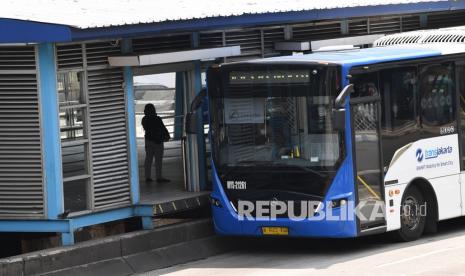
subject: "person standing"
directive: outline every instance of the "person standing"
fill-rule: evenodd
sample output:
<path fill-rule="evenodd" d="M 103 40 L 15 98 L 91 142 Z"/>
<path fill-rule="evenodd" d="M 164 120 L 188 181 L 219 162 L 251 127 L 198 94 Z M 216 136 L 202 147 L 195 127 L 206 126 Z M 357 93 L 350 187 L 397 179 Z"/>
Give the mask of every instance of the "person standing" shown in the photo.
<path fill-rule="evenodd" d="M 142 125 L 145 131 L 145 148 L 146 154 L 145 161 L 144 165 L 145 171 L 146 182 L 152 182 L 151 174 L 151 170 L 153 159 L 155 158 L 156 181 L 159 183 L 169 182 L 170 180 L 162 177 L 162 162 L 164 150 L 164 142 L 168 141 L 170 137 L 169 133 L 161 118 L 157 115 L 155 107 L 153 104 L 147 104 L 144 109 L 144 113 L 145 115 L 142 119 Z"/>

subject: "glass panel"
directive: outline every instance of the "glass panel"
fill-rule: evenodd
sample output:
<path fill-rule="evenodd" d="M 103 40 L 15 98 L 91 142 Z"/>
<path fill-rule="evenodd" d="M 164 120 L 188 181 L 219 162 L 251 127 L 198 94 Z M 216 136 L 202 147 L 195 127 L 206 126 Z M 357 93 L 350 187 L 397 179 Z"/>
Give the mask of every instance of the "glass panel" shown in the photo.
<path fill-rule="evenodd" d="M 458 71 L 459 79 L 458 77 L 459 83 L 459 88 L 460 92 L 459 97 L 460 98 L 459 103 L 460 103 L 459 108 L 459 115 L 458 113 L 459 118 L 461 135 L 462 157 L 462 171 L 465 170 L 465 66 L 461 65 L 457 67 Z"/>
<path fill-rule="evenodd" d="M 63 177 L 65 178 L 78 175 L 83 175 L 87 174 L 86 157 L 85 159 L 86 153 L 86 144 L 81 145 L 63 146 L 62 149 L 62 157 L 63 173 Z"/>
<path fill-rule="evenodd" d="M 355 154 L 356 172 L 355 181 L 356 181 L 359 204 L 359 217 L 362 228 L 373 227 L 379 225 L 384 224 L 384 206 L 381 188 L 383 187 L 382 178 L 383 171 L 381 164 L 379 126 L 379 111 L 380 105 L 378 100 L 369 100 L 379 95 L 378 82 L 378 72 L 373 73 L 359 75 L 354 77 L 354 95 L 360 97 L 359 99 L 365 98 L 366 102 L 356 103 L 351 103 L 352 125 L 354 134 Z"/>
<path fill-rule="evenodd" d="M 65 109 L 60 112 L 60 122 L 61 140 L 68 140 L 73 139 L 80 138 L 84 137 L 84 116 L 85 112 L 82 108 L 78 109 L 74 109 L 70 108 L 71 109 Z"/>
<path fill-rule="evenodd" d="M 229 74 L 230 85 L 225 91 L 225 97 L 217 99 L 217 103 L 213 104 L 214 114 L 223 114 L 224 120 L 219 131 L 215 132 L 221 145 L 218 149 L 220 165 L 239 165 L 257 162 L 269 162 L 269 165 L 284 165 L 316 167 L 321 166 L 334 166 L 340 158 L 340 143 L 339 134 L 333 130 L 331 120 L 332 100 L 326 89 L 319 87 L 319 80 L 325 73 L 316 71 L 310 78 L 310 71 L 292 70 L 288 74 L 283 71 L 266 73 L 259 71 L 246 72 L 242 73 L 234 71 Z M 292 76 L 292 80 L 286 79 Z"/>
<path fill-rule="evenodd" d="M 420 94 L 421 118 L 422 129 L 431 136 L 446 134 L 444 131 L 454 129 L 455 123 L 455 87 L 454 68 L 452 63 L 428 66 L 422 68 L 420 76 L 421 96 Z M 449 132 L 454 133 L 455 131 Z"/>
<path fill-rule="evenodd" d="M 399 68 L 381 71 L 381 77 L 382 115 L 382 122 L 381 129 L 382 133 L 384 166 L 388 166 L 396 150 L 408 144 L 413 141 L 420 139 L 419 135 L 419 125 L 417 121 L 416 111 L 417 107 L 417 93 L 418 89 L 417 80 L 417 70 L 415 66 L 408 68 Z"/>
<path fill-rule="evenodd" d="M 378 102 L 370 102 L 352 105 L 353 123 L 355 142 L 355 152 L 357 173 L 356 177 L 356 181 L 358 189 L 358 195 L 360 206 L 360 211 L 363 216 L 359 217 L 361 224 L 364 225 L 374 223 L 380 221 L 384 221 L 382 214 L 375 217 L 370 217 L 374 208 L 384 206 L 381 192 L 381 173 L 379 140 L 378 125 Z"/>
<path fill-rule="evenodd" d="M 331 117 L 333 100 L 336 93 L 336 71 L 322 66 L 313 68 L 298 66 L 268 65 L 270 66 L 257 65 L 256 68 L 233 68 L 220 72 L 218 78 L 223 82 L 214 81 L 209 77 L 210 114 L 212 139 L 212 148 L 215 164 L 223 185 L 231 181 L 241 180 L 247 182 L 247 191 L 241 192 L 226 188 L 228 195 L 233 202 L 238 198 L 254 197 L 265 198 L 273 194 L 285 197 L 284 193 L 299 193 L 304 197 L 323 197 L 344 157 L 344 144 L 343 133 L 333 129 Z"/>
<path fill-rule="evenodd" d="M 82 72 L 66 72 L 64 73 L 58 73 L 57 76 L 58 83 L 57 84 L 59 100 L 60 106 L 74 105 L 81 104 L 85 103 L 83 96 L 83 91 L 81 81 L 82 83 Z"/>
<path fill-rule="evenodd" d="M 354 92 L 351 96 L 351 98 L 360 97 L 378 96 L 379 94 L 378 79 L 378 73 L 376 72 L 374 73 L 370 73 L 366 74 L 358 75 L 354 77 Z"/>
<path fill-rule="evenodd" d="M 87 184 L 88 180 L 87 179 L 77 180 L 63 183 L 64 193 L 64 209 L 73 212 L 87 210 L 87 199 L 88 201 L 87 194 L 87 189 L 88 185 Z"/>
<path fill-rule="evenodd" d="M 88 209 L 88 198 L 89 180 L 87 177 L 88 172 L 87 155 L 87 151 L 88 143 L 83 138 L 87 137 L 86 132 L 86 122 L 85 120 L 87 107 L 81 106 L 86 104 L 82 86 L 82 72 L 66 72 L 57 74 L 57 84 L 60 109 L 60 133 L 62 145 L 62 158 L 63 178 L 76 177 L 81 177 L 84 179 L 71 181 L 63 181 L 65 210 L 72 212 L 82 211 Z"/>

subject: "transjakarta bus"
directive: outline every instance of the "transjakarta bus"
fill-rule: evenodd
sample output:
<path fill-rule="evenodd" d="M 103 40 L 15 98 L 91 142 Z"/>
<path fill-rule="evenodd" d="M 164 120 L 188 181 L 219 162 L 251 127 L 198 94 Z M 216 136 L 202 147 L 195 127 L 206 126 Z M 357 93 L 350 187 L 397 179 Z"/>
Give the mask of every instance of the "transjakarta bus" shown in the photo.
<path fill-rule="evenodd" d="M 213 190 L 211 195 L 214 226 L 218 234 L 251 236 L 282 235 L 297 237 L 353 237 L 395 230 L 401 239 L 406 241 L 418 239 L 425 231 L 435 231 L 437 221 L 464 215 L 465 211 L 462 201 L 465 197 L 464 174 L 465 135 L 461 131 L 465 124 L 465 46 L 459 45 L 417 43 L 410 45 L 400 45 L 270 58 L 214 66 L 207 71 L 207 87 L 212 153 L 212 172 Z"/>

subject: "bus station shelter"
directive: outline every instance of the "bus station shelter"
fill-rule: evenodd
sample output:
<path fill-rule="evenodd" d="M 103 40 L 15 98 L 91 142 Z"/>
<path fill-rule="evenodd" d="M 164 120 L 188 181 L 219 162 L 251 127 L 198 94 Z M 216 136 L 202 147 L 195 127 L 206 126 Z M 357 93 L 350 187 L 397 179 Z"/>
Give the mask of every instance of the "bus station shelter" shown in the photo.
<path fill-rule="evenodd" d="M 343 1 L 263 1 L 195 1 L 195 9 L 188 0 L 173 0 L 167 4 L 150 1 L 67 1 L 49 0 L 37 2 L 6 0 L 0 12 L 0 232 L 30 232 L 61 233 L 62 245 L 74 244 L 74 231 L 83 227 L 140 216 L 144 229 L 153 228 L 152 217 L 156 214 L 200 204 L 200 199 L 207 199 L 209 186 L 209 168 L 207 122 L 199 123 L 197 135 L 186 135 L 182 128 L 183 118 L 191 101 L 202 88 L 202 74 L 210 64 L 293 54 L 311 51 L 311 42 L 329 39 L 340 39 L 363 47 L 367 46 L 366 37 L 422 29 L 465 25 L 465 0 L 415 1 L 402 0 L 365 2 L 347 4 Z M 182 154 L 183 194 L 164 200 L 155 199 L 141 190 L 136 129 L 133 76 L 176 72 L 174 139 L 180 141 Z"/>

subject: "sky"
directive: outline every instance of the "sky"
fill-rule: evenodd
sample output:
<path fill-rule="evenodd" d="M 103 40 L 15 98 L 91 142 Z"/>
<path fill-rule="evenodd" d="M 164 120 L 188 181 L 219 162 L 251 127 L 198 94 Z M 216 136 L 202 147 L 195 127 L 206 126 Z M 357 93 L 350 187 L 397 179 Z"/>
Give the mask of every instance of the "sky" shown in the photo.
<path fill-rule="evenodd" d="M 160 84 L 165 86 L 169 88 L 175 88 L 175 81 L 176 75 L 174 72 L 172 73 L 157 74 L 151 75 L 139 76 L 135 76 L 134 79 L 134 83 L 136 86 L 139 85 L 149 85 Z M 202 79 L 202 85 L 205 85 L 206 81 L 206 76 L 205 72 L 202 72 L 201 81 Z"/>
<path fill-rule="evenodd" d="M 143 76 L 138 76 L 134 77 L 134 84 L 137 85 L 159 84 L 166 86 L 170 88 L 174 88 L 175 86 L 175 73 L 166 73 L 164 74 L 149 75 Z"/>

